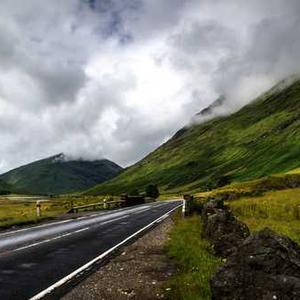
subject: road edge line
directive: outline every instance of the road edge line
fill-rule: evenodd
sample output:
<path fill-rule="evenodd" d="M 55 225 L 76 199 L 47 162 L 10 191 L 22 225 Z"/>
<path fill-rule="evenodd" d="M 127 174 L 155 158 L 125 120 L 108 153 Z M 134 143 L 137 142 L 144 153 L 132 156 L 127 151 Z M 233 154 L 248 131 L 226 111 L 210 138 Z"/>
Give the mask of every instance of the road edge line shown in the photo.
<path fill-rule="evenodd" d="M 113 252 L 144 231 L 145 231 L 155 224 L 160 222 L 167 218 L 171 213 L 183 205 L 181 204 L 180 204 L 152 222 L 137 231 L 119 243 L 101 254 L 87 263 L 71 273 L 58 281 L 44 290 L 32 297 L 28 300 L 38 300 L 42 299 L 47 296 L 48 296 L 55 290 L 65 284 L 71 280 L 79 274 L 83 272 L 87 269 L 93 266 L 93 265 L 101 260 Z"/>

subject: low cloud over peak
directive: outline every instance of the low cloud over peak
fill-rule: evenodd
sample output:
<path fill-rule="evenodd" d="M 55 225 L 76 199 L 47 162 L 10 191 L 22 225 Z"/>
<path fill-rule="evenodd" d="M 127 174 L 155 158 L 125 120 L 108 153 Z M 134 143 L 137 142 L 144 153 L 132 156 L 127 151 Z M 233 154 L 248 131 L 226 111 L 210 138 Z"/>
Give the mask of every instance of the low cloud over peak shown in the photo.
<path fill-rule="evenodd" d="M 124 1 L 119 0 L 103 1 L 67 0 L 39 1 L 3 0 L 1 4 L 0 21 L 0 129 L 1 149 L 0 172 L 4 171 L 30 161 L 63 152 L 73 157 L 94 159 L 106 157 L 124 166 L 135 162 L 164 141 L 185 124 L 199 111 L 210 104 L 221 95 L 227 97 L 221 111 L 230 112 L 239 108 L 283 78 L 299 72 L 300 66 L 300 3 L 296 0 L 270 0 L 267 4 L 259 0 L 254 0 L 248 3 L 236 0 L 213 1 L 209 0 L 168 0 L 156 1 L 144 0 Z"/>

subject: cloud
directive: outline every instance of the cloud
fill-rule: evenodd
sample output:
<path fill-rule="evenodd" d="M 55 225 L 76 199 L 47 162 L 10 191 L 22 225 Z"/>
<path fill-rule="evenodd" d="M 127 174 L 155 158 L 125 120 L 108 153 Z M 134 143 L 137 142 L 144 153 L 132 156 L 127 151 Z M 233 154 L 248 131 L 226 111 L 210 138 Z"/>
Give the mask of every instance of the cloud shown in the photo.
<path fill-rule="evenodd" d="M 89 159 L 107 157 L 125 166 L 133 163 L 157 147 L 181 127 L 188 123 L 192 116 L 211 103 L 221 95 L 225 95 L 228 100 L 218 113 L 228 113 L 237 109 L 286 76 L 299 72 L 300 41 L 299 37 L 300 15 L 300 2 L 295 0 L 248 1 L 230 0 L 164 0 L 160 1 L 144 0 L 125 1 L 117 0 L 57 0 L 49 1 L 29 0 L 25 2 L 20 0 L 3 0 L 1 4 L 0 21 L 0 129 L 1 149 L 0 172 L 30 161 L 63 152 L 72 157 L 83 157 Z"/>

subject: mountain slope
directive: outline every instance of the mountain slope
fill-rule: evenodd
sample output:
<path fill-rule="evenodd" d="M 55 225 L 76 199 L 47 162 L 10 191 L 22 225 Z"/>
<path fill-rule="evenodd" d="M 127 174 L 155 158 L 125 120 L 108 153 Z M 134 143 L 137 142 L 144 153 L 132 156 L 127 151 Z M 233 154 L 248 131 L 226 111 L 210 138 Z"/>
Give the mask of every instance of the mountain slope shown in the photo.
<path fill-rule="evenodd" d="M 225 178 L 226 183 L 234 181 L 243 181 L 293 169 L 300 167 L 300 81 L 296 81 L 287 86 L 282 83 L 239 111 L 229 116 L 217 118 L 207 122 L 184 129 L 155 151 L 111 181 L 95 187 L 87 192 L 91 194 L 114 193 L 125 192 L 133 188 L 144 189 L 145 185 L 152 183 L 158 184 L 165 191 L 179 191 L 204 190 L 211 186 L 218 185 Z"/>
<path fill-rule="evenodd" d="M 5 182 L 6 181 L 0 180 L 0 195 L 4 195 L 9 194 L 13 191 L 13 187 Z"/>
<path fill-rule="evenodd" d="M 34 162 L 25 166 L 20 167 L 0 176 L 0 180 L 12 185 L 13 185 L 16 191 L 37 194 L 59 194 L 85 190 L 97 184 L 110 179 L 119 174 L 122 168 L 109 160 L 104 160 L 90 161 L 78 160 L 68 161 L 63 154 L 60 154 L 49 158 Z"/>

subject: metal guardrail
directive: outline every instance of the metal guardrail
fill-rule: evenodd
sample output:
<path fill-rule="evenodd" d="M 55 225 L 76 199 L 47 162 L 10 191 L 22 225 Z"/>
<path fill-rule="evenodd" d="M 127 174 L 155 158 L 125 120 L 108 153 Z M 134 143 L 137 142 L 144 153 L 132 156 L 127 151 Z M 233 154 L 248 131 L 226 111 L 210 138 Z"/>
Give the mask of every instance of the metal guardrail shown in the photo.
<path fill-rule="evenodd" d="M 96 203 L 94 203 L 86 205 L 76 206 L 71 208 L 67 213 L 76 213 L 80 210 L 82 209 L 91 208 L 95 209 L 100 206 L 103 206 L 104 209 L 108 209 L 110 204 L 120 204 L 124 202 L 123 200 L 105 201 L 104 199 L 104 201 Z"/>

